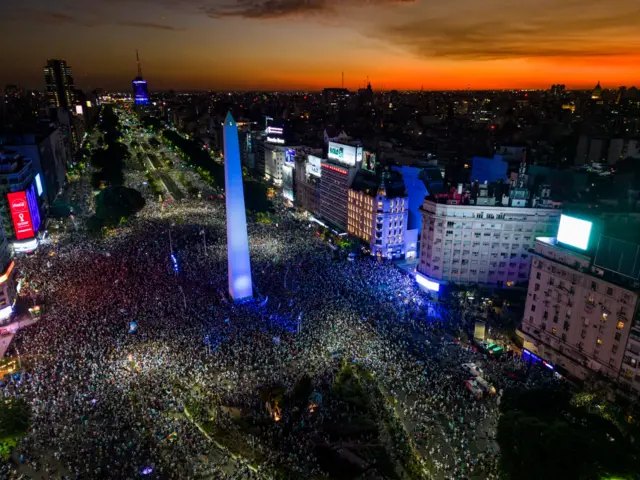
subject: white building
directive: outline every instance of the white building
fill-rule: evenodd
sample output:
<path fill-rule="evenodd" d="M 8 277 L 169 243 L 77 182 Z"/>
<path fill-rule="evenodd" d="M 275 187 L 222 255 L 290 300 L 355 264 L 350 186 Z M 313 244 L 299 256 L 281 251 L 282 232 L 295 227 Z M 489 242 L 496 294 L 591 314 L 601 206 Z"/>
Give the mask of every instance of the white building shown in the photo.
<path fill-rule="evenodd" d="M 591 248 L 576 249 L 576 227 L 572 226 L 568 237 L 561 234 L 562 225 L 556 237 L 537 238 L 522 327 L 525 357 L 542 360 L 562 374 L 585 381 L 595 372 L 615 382 L 625 390 L 640 393 L 640 323 L 638 319 L 638 297 L 640 286 L 637 271 L 629 275 L 632 270 L 638 268 L 640 246 L 602 236 L 596 241 L 588 239 L 583 246 L 591 242 Z M 620 258 L 626 258 L 626 272 L 620 272 Z"/>
<path fill-rule="evenodd" d="M 438 195 L 436 199 L 426 198 L 422 207 L 423 221 L 420 248 L 420 261 L 417 267 L 418 272 L 436 282 L 474 283 L 501 286 L 511 286 L 528 281 L 531 258 L 529 249 L 533 248 L 535 237 L 552 235 L 557 229 L 561 211 L 547 208 L 525 208 L 505 206 L 475 205 L 469 204 L 469 194 L 460 192 Z M 480 203 L 480 197 L 475 202 Z"/>
<path fill-rule="evenodd" d="M 264 179 L 275 186 L 280 188 L 283 184 L 283 172 L 286 167 L 294 167 L 294 160 L 298 147 L 293 147 L 264 142 L 264 158 L 265 170 Z"/>

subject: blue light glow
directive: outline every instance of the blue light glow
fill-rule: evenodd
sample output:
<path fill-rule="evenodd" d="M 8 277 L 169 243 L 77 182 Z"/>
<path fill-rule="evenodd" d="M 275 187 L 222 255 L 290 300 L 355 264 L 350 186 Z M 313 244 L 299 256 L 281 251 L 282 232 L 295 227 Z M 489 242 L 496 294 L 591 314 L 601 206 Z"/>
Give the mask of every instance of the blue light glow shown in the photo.
<path fill-rule="evenodd" d="M 439 292 L 440 286 L 437 282 L 430 280 L 426 277 L 420 273 L 416 273 L 416 280 L 418 284 L 433 292 Z"/>
<path fill-rule="evenodd" d="M 177 274 L 179 272 L 178 263 L 176 258 L 174 254 L 171 254 L 171 258 L 173 265 L 174 272 Z"/>

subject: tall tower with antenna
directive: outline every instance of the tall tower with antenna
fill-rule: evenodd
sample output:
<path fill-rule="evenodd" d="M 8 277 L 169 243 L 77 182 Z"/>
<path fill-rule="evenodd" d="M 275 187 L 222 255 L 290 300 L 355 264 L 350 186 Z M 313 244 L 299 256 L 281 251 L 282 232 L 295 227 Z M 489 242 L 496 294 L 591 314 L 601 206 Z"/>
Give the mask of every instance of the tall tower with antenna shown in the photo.
<path fill-rule="evenodd" d="M 141 65 L 138 52 L 136 48 L 137 73 L 137 77 L 132 81 L 133 89 L 133 93 L 134 101 L 136 105 L 147 105 L 149 102 L 149 98 L 147 82 L 143 79 Z"/>

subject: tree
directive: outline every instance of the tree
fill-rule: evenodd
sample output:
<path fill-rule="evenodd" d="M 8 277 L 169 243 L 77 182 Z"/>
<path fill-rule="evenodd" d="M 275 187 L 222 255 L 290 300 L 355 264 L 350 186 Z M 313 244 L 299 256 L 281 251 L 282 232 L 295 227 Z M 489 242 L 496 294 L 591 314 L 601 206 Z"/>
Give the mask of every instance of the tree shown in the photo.
<path fill-rule="evenodd" d="M 128 218 L 142 209 L 145 205 L 145 201 L 141 194 L 137 190 L 125 187 L 108 187 L 101 191 L 96 198 L 96 217 L 107 223 L 115 223 L 120 222 L 122 217 Z"/>
<path fill-rule="evenodd" d="M 555 388 L 542 388 L 525 391 L 506 391 L 500 406 L 502 413 L 498 425 L 497 440 L 500 446 L 502 468 L 508 478 L 530 480 L 557 478 L 587 480 L 613 476 L 628 479 L 639 468 L 637 452 L 630 441 L 622 435 L 615 425 L 603 418 L 571 405 L 569 392 Z"/>
<path fill-rule="evenodd" d="M 30 410 L 26 402 L 21 399 L 10 398 L 0 401 L 0 438 L 20 436 L 27 432 L 29 424 L 30 414 Z"/>

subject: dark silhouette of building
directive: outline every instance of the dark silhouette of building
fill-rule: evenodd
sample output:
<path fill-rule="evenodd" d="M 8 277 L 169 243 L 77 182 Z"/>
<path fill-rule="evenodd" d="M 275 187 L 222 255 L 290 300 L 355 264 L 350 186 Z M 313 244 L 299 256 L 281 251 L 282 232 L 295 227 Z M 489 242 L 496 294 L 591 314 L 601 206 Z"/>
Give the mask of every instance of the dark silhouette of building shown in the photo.
<path fill-rule="evenodd" d="M 71 69 L 64 60 L 50 59 L 44 69 L 45 82 L 46 86 L 47 103 L 51 106 L 56 108 L 60 107 L 69 110 L 76 104 L 75 95 L 75 87 Z"/>

